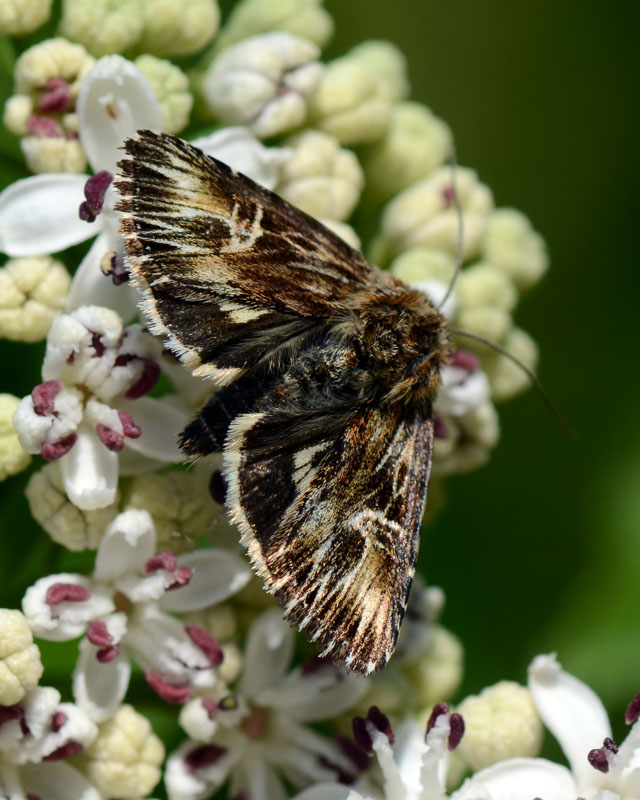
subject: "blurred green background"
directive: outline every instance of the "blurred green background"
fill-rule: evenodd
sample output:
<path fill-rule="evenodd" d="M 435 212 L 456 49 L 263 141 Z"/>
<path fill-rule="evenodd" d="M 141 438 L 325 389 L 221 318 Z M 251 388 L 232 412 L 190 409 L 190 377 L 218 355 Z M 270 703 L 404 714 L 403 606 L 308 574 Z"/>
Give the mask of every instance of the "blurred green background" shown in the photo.
<path fill-rule="evenodd" d="M 326 0 L 336 22 L 336 34 L 324 57 L 335 57 L 366 38 L 389 38 L 407 54 L 414 96 L 447 121 L 454 131 L 460 164 L 473 167 L 493 190 L 497 205 L 512 205 L 524 211 L 548 241 L 553 266 L 543 283 L 522 303 L 516 320 L 538 340 L 542 355 L 540 376 L 552 398 L 580 435 L 574 442 L 565 435 L 532 392 L 501 408 L 502 440 L 487 468 L 449 482 L 449 504 L 423 537 L 420 565 L 430 581 L 443 587 L 448 598 L 443 623 L 462 639 L 466 653 L 465 691 L 475 691 L 504 677 L 524 681 L 526 665 L 537 652 L 557 651 L 564 666 L 594 686 L 614 716 L 614 729 L 620 737 L 622 709 L 640 687 L 640 492 L 640 428 L 636 395 L 638 276 L 635 262 L 638 177 L 637 3 L 603 4 L 596 0 L 457 0 L 453 2 L 358 0 Z M 0 603 L 16 605 L 30 576 L 54 570 L 54 550 L 26 516 L 22 476 L 1 486 L 3 541 L 0 553 Z M 20 395 L 29 392 L 40 369 L 41 347 L 0 344 L 4 390 Z M 19 163 L 3 157 L 3 183 L 20 175 Z"/>

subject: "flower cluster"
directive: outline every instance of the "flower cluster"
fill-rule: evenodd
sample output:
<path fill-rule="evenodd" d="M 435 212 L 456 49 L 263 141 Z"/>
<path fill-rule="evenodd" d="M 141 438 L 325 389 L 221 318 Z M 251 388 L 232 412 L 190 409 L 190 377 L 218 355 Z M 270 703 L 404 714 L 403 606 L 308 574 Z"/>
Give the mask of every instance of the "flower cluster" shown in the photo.
<path fill-rule="evenodd" d="M 223 787 L 234 800 L 282 800 L 298 791 L 298 800 L 496 800 L 640 797 L 638 697 L 629 706 L 630 735 L 616 746 L 602 706 L 586 686 L 562 671 L 552 656 L 539 656 L 530 667 L 528 688 L 505 682 L 449 708 L 462 675 L 462 644 L 439 623 L 444 593 L 416 578 L 395 657 L 381 675 L 360 678 L 316 654 L 283 620 L 281 610 L 259 586 L 224 511 L 227 485 L 216 460 L 183 470 L 177 440 L 189 415 L 207 396 L 208 387 L 188 373 L 149 331 L 126 267 L 114 186 L 123 141 L 144 128 L 176 133 L 321 221 L 375 264 L 428 295 L 455 331 L 454 352 L 443 367 L 434 413 L 433 473 L 438 480 L 481 467 L 499 438 L 497 404 L 526 387 L 525 373 L 480 341 L 488 338 L 532 369 L 538 357 L 534 341 L 512 321 L 519 298 L 540 279 L 547 265 L 543 241 L 519 211 L 495 207 L 491 192 L 470 168 L 452 166 L 452 133 L 429 108 L 412 100 L 404 55 L 389 42 L 367 41 L 332 61 L 322 60 L 334 23 L 320 0 L 240 0 L 222 24 L 216 0 L 61 0 L 6 0 L 0 9 L 0 33 L 19 38 L 44 24 L 57 35 L 27 46 L 15 37 L 14 89 L 2 117 L 30 174 L 0 192 L 0 336 L 12 342 L 46 342 L 40 375 L 30 373 L 26 397 L 0 394 L 0 480 L 14 476 L 35 462 L 25 489 L 31 515 L 54 542 L 55 566 L 25 589 L 21 610 L 0 610 L 0 797 L 99 800 L 146 797 L 162 778 L 170 800 L 203 800 Z M 74 702 L 62 702 L 58 689 L 39 685 L 43 667 L 34 636 L 53 644 L 77 640 L 78 656 L 68 667 Z M 538 758 L 544 722 L 565 749 L 570 769 Z M 149 721 L 129 704 L 139 699 L 173 730 L 168 758 Z M 188 73 L 171 60 L 193 55 Z M 373 234 L 358 223 L 363 217 L 378 222 Z"/>

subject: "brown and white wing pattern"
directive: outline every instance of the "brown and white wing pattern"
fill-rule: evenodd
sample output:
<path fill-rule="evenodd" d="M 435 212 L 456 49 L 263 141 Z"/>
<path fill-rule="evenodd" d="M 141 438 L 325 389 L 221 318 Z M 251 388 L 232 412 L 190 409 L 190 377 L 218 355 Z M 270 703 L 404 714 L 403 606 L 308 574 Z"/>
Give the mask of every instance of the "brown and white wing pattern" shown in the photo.
<path fill-rule="evenodd" d="M 406 605 L 417 555 L 420 526 L 425 503 L 433 439 L 433 420 L 414 415 L 406 419 L 404 409 L 363 406 L 349 409 L 338 409 L 301 421 L 290 413 L 268 412 L 240 415 L 231 424 L 224 455 L 225 471 L 229 485 L 228 510 L 242 533 L 251 561 L 269 590 L 278 596 L 288 617 L 327 653 L 357 672 L 368 673 L 382 668 L 393 651 Z"/>
<path fill-rule="evenodd" d="M 120 199 L 116 207 L 122 212 L 122 232 L 126 239 L 126 265 L 144 296 L 144 308 L 153 332 L 167 336 L 171 347 L 196 374 L 213 377 L 220 385 L 232 382 L 248 367 L 298 346 L 358 288 L 376 285 L 376 274 L 360 254 L 323 226 L 282 199 L 185 142 L 167 134 L 143 131 L 125 143 L 126 156 L 120 163 L 121 173 L 114 184 Z"/>

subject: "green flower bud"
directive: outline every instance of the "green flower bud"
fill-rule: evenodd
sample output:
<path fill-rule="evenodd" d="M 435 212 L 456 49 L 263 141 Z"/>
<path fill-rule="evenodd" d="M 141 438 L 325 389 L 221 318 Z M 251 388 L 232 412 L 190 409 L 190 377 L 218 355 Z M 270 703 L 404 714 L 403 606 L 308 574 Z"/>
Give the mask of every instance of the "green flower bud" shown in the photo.
<path fill-rule="evenodd" d="M 242 0 L 233 9 L 215 44 L 215 50 L 218 52 L 240 40 L 271 31 L 284 31 L 312 42 L 321 48 L 328 42 L 333 32 L 333 21 L 328 12 L 321 7 L 322 0 Z"/>
<path fill-rule="evenodd" d="M 416 181 L 429 175 L 447 159 L 451 151 L 452 139 L 449 127 L 426 107 L 418 103 L 404 102 L 396 105 L 392 108 L 389 127 L 382 139 L 364 148 L 361 158 L 367 179 L 367 189 L 378 199 L 384 200 L 404 189 Z"/>
<path fill-rule="evenodd" d="M 329 135 L 316 131 L 307 131 L 284 142 L 292 150 L 292 155 L 282 168 L 281 179 L 276 189 L 281 196 L 307 213 L 317 218 L 327 218 L 341 221 L 348 218 L 357 204 L 364 181 L 362 170 L 355 155 L 350 151 L 340 148 L 338 141 Z"/>
<path fill-rule="evenodd" d="M 496 210 L 489 216 L 484 246 L 484 255 L 485 259 L 506 272 L 520 289 L 526 289 L 532 286 L 542 277 L 548 266 L 548 260 L 544 240 L 532 227 L 526 216 L 514 209 L 505 208 Z"/>
<path fill-rule="evenodd" d="M 509 312 L 513 310 L 518 300 L 518 293 L 511 279 L 507 274 L 490 263 L 479 262 L 462 270 L 456 281 L 455 289 L 456 297 L 460 306 L 466 309 L 475 308 L 486 306 L 499 308 Z"/>
<path fill-rule="evenodd" d="M 30 33 L 46 22 L 50 15 L 52 0 L 3 0 L 0 4 L 0 34 L 18 36 Z"/>
<path fill-rule="evenodd" d="M 96 57 L 114 53 L 123 53 L 133 47 L 142 36 L 145 19 L 145 7 L 143 2 L 127 0 L 63 0 L 62 16 L 60 23 L 60 32 L 68 38 L 84 45 Z"/>
<path fill-rule="evenodd" d="M 405 99 L 410 94 L 410 87 L 407 75 L 407 66 L 406 59 L 400 49 L 390 42 L 382 40 L 369 40 L 355 47 L 347 54 L 346 58 L 356 59 L 376 78 L 381 92 L 394 102 L 398 102 Z"/>
<path fill-rule="evenodd" d="M 144 23 L 141 37 L 136 43 L 136 51 L 167 58 L 192 54 L 200 50 L 210 42 L 217 32 L 220 20 L 220 13 L 216 0 L 182 0 L 178 3 L 167 0 L 139 0 L 131 5 L 139 5 L 142 10 Z"/>
<path fill-rule="evenodd" d="M 436 280 L 448 286 L 453 276 L 455 268 L 455 258 L 445 251 L 423 247 L 413 247 L 406 250 L 393 260 L 390 267 L 390 271 L 408 285 L 430 280 Z"/>
<path fill-rule="evenodd" d="M 473 349 L 481 352 L 482 366 L 489 379 L 492 397 L 496 401 L 502 401 L 507 400 L 530 387 L 530 380 L 524 371 L 516 364 L 504 356 L 481 345 L 477 347 L 474 345 Z M 520 328 L 513 325 L 500 343 L 506 350 L 518 359 L 530 369 L 535 370 L 538 359 L 538 349 L 537 345 L 530 335 Z M 464 344 L 471 349 L 472 343 Z"/>
<path fill-rule="evenodd" d="M 167 132 L 175 134 L 182 130 L 188 123 L 193 101 L 193 97 L 189 89 L 189 81 L 187 75 L 169 61 L 149 55 L 142 55 L 136 59 L 134 63 L 149 82 L 154 92 L 162 110 L 162 129 Z"/>

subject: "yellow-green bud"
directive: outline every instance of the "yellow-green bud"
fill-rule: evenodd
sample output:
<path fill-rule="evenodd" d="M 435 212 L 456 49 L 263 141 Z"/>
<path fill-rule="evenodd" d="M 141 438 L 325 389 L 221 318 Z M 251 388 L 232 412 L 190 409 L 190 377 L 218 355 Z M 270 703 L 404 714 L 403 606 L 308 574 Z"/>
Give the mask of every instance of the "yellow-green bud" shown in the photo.
<path fill-rule="evenodd" d="M 0 706 L 11 706 L 20 702 L 26 693 L 37 686 L 43 671 L 39 649 L 33 642 L 33 637 L 26 619 L 19 610 L 0 609 Z"/>
<path fill-rule="evenodd" d="M 60 32 L 68 38 L 84 45 L 93 55 L 98 57 L 109 54 L 125 52 L 132 48 L 142 35 L 145 18 L 144 4 L 138 0 L 134 3 L 129 0 L 63 0 L 62 16 L 60 23 Z"/>
<path fill-rule="evenodd" d="M 489 263 L 478 262 L 461 271 L 457 279 L 455 286 L 456 297 L 460 306 L 466 308 L 478 308 L 484 306 L 496 307 L 509 312 L 513 310 L 518 300 L 518 293 L 511 278 L 503 271 Z"/>
<path fill-rule="evenodd" d="M 276 188 L 277 193 L 307 213 L 317 218 L 327 218 L 341 221 L 348 218 L 357 204 L 364 181 L 362 170 L 355 155 L 350 151 L 342 149 L 335 138 L 318 131 L 307 131 L 286 141 L 286 145 L 292 149 L 292 155 L 282 168 L 280 182 Z"/>
<path fill-rule="evenodd" d="M 530 387 L 530 380 L 523 370 L 509 359 L 485 347 L 482 351 L 482 366 L 490 381 L 492 398 L 499 402 L 507 400 Z M 501 346 L 518 359 L 530 369 L 535 370 L 538 360 L 538 349 L 537 345 L 530 335 L 520 328 L 513 325 L 501 342 Z M 473 348 L 480 352 L 480 348 Z"/>
<path fill-rule="evenodd" d="M 0 393 L 0 482 L 8 477 L 19 473 L 28 467 L 31 461 L 31 457 L 20 445 L 17 434 L 13 425 L 13 416 L 19 405 L 20 399 L 10 394 Z"/>
<path fill-rule="evenodd" d="M 431 280 L 436 280 L 448 286 L 453 276 L 455 268 L 455 258 L 445 251 L 423 247 L 412 247 L 403 252 L 392 261 L 390 271 L 397 277 L 407 284 L 414 284 Z"/>
<path fill-rule="evenodd" d="M 515 209 L 504 208 L 496 210 L 489 216 L 483 254 L 485 259 L 508 274 L 520 289 L 526 289 L 532 286 L 542 277 L 548 266 L 548 259 L 544 240 L 532 227 L 528 218 Z"/>
<path fill-rule="evenodd" d="M 97 548 L 107 526 L 118 514 L 117 498 L 113 504 L 97 510 L 82 510 L 70 502 L 65 492 L 64 484 L 58 463 L 52 462 L 31 476 L 25 491 L 32 515 L 54 541 L 73 551 Z"/>
<path fill-rule="evenodd" d="M 418 706 L 428 707 L 449 697 L 456 691 L 461 681 L 463 664 L 463 649 L 459 640 L 448 630 L 438 625 L 434 625 L 430 642 L 428 649 L 417 659 L 401 665 L 401 670 L 410 682 L 416 694 L 416 702 Z"/>
<path fill-rule="evenodd" d="M 176 2 L 169 0 L 137 0 L 132 5 L 141 5 L 144 21 L 141 39 L 136 44 L 136 51 L 167 58 L 192 54 L 200 50 L 210 42 L 217 32 L 220 20 L 220 12 L 216 0 L 183 0 Z"/>
<path fill-rule="evenodd" d="M 51 9 L 52 0 L 3 0 L 0 4 L 0 34 L 19 36 L 29 33 L 44 23 L 49 17 Z"/>
<path fill-rule="evenodd" d="M 0 336 L 14 341 L 35 342 L 46 337 L 54 317 L 63 312 L 71 278 L 63 264 L 49 256 L 10 259 L 0 271 Z"/>
<path fill-rule="evenodd" d="M 367 189 L 378 199 L 387 199 L 416 181 L 429 175 L 447 159 L 451 151 L 452 137 L 448 126 L 423 105 L 413 102 L 404 102 L 393 105 L 388 129 L 381 139 L 365 148 L 362 154 L 362 160 L 367 180 Z"/>
<path fill-rule="evenodd" d="M 189 81 L 187 75 L 169 61 L 149 55 L 142 55 L 136 59 L 134 63 L 149 82 L 154 92 L 162 110 L 162 130 L 174 134 L 179 132 L 189 123 L 189 117 L 193 103 L 193 96 L 189 90 Z"/>
<path fill-rule="evenodd" d="M 490 306 L 473 307 L 467 308 L 463 307 L 458 308 L 455 318 L 455 326 L 461 330 L 483 337 L 498 344 L 503 341 L 512 327 L 512 319 L 510 313 L 501 308 Z M 463 338 L 463 342 L 468 341 Z"/>
<path fill-rule="evenodd" d="M 368 40 L 355 47 L 347 54 L 346 58 L 357 59 L 376 78 L 380 91 L 392 101 L 397 102 L 405 99 L 410 94 L 410 87 L 407 75 L 407 64 L 406 59 L 400 49 L 390 42 L 382 40 Z"/>
<path fill-rule="evenodd" d="M 217 52 L 243 39 L 272 31 L 284 31 L 311 41 L 319 47 L 323 47 L 329 40 L 333 32 L 333 21 L 328 12 L 322 8 L 322 0 L 243 0 L 235 6 L 215 43 L 215 48 Z"/>
<path fill-rule="evenodd" d="M 465 723 L 465 734 L 460 745 L 460 753 L 474 772 L 510 758 L 538 756 L 542 742 L 543 726 L 530 693 L 528 689 L 513 682 L 504 681 L 482 691 L 480 695 L 467 697 L 456 709 L 462 715 Z"/>

